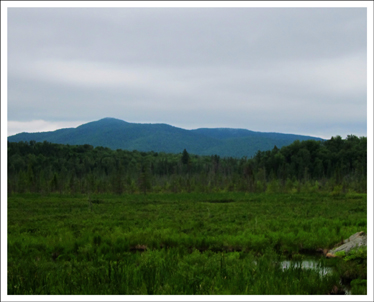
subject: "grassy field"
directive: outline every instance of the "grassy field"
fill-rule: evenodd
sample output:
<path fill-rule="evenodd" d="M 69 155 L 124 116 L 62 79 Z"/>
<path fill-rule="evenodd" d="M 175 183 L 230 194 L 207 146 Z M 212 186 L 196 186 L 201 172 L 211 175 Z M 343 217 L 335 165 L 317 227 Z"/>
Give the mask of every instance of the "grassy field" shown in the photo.
<path fill-rule="evenodd" d="M 338 286 L 342 275 L 352 268 L 339 265 L 339 259 L 327 260 L 322 257 L 316 258 L 320 266 L 334 265 L 338 268 L 333 273 L 321 276 L 318 271 L 302 269 L 296 261 L 316 254 L 317 249 L 329 248 L 358 231 L 367 231 L 367 194 L 265 194 L 231 193 L 203 194 L 187 194 L 109 195 L 82 196 L 15 194 L 8 198 L 8 294 L 328 294 L 334 286 Z M 351 272 L 352 279 L 356 279 L 353 293 L 362 293 L 366 288 L 364 266 L 361 266 L 361 272 Z M 283 259 L 294 259 L 296 265 L 284 271 L 280 264 Z"/>

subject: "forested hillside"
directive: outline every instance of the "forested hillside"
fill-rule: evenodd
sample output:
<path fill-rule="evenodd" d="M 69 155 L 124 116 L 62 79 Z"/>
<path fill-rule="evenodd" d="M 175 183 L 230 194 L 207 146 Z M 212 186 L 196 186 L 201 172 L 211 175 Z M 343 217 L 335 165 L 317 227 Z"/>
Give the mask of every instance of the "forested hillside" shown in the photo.
<path fill-rule="evenodd" d="M 100 146 L 107 147 L 113 150 L 120 149 L 132 151 L 135 150 L 146 152 L 152 151 L 156 152 L 177 153 L 186 148 L 191 153 L 199 155 L 209 155 L 216 154 L 220 156 L 239 158 L 245 156 L 252 157 L 259 150 L 267 150 L 272 149 L 275 145 L 279 147 L 285 146 L 290 144 L 297 139 L 301 141 L 310 139 L 319 140 L 323 139 L 314 137 L 290 134 L 256 132 L 244 129 L 239 129 L 221 128 L 188 130 L 165 124 L 147 124 L 129 123 L 122 120 L 111 118 L 105 118 L 98 121 L 87 123 L 75 128 L 60 129 L 55 131 L 36 133 L 21 133 L 8 137 L 8 141 L 12 142 L 29 141 L 43 142 L 44 141 L 61 144 L 80 145 L 88 144 L 95 147 Z"/>
<path fill-rule="evenodd" d="M 253 158 L 241 158 L 213 156 L 205 156 L 190 154 L 186 149 L 177 154 L 158 152 L 150 152 L 128 151 L 119 149 L 113 150 L 103 147 L 94 147 L 90 145 L 65 145 L 46 142 L 8 142 L 8 192 L 27 192 L 94 193 L 113 192 L 117 193 L 178 192 L 214 192 L 229 191 L 268 192 L 333 191 L 337 193 L 350 191 L 366 192 L 367 154 L 367 137 L 357 137 L 352 135 L 343 140 L 339 135 L 326 141 L 317 141 L 313 140 L 297 141 L 281 148 L 274 147 L 271 151 L 258 151 Z"/>

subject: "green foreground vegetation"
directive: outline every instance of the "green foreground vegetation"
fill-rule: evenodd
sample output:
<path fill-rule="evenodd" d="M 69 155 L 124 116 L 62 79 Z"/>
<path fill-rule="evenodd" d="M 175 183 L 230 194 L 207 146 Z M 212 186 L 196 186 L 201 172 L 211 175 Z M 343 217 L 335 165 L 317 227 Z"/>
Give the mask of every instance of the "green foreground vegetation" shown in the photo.
<path fill-rule="evenodd" d="M 367 194 L 335 192 L 326 193 L 296 193 L 292 194 L 236 192 L 212 193 L 192 193 L 102 194 L 14 193 L 8 196 L 8 294 L 233 294 L 302 294 L 329 294 L 335 289 L 342 290 L 342 286 L 351 285 L 351 294 L 366 294 L 366 251 L 358 251 L 340 258 L 326 259 L 315 252 L 319 249 L 328 249 L 358 231 L 367 231 Z M 298 261 L 312 258 L 321 267 L 333 267 L 332 273 L 322 275 L 318 270 L 302 269 Z M 281 261 L 286 259 L 294 261 L 290 269 L 282 269 Z"/>
<path fill-rule="evenodd" d="M 343 140 L 339 135 L 326 141 L 296 141 L 290 145 L 266 151 L 258 151 L 253 158 L 240 158 L 190 155 L 185 148 L 180 154 L 118 150 L 88 145 L 73 146 L 31 141 L 14 143 L 8 141 L 8 294 L 317 294 L 342 293 L 349 286 L 351 294 L 366 294 L 367 265 L 365 249 L 333 259 L 325 259 L 321 251 L 331 248 L 356 232 L 367 231 L 367 138 L 352 135 Z M 309 257 L 320 267 L 320 271 L 303 268 L 301 262 Z M 291 268 L 285 269 L 282 265 L 282 260 L 292 260 Z M 330 274 L 321 274 L 327 266 L 333 268 Z"/>

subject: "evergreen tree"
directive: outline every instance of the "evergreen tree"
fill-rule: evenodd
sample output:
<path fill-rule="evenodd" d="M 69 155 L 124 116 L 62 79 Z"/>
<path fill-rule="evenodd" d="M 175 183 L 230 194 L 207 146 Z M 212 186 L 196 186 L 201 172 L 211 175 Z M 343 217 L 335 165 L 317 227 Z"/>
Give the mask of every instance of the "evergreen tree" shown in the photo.
<path fill-rule="evenodd" d="M 190 157 L 189 154 L 186 149 L 184 149 L 182 155 L 182 162 L 184 165 L 188 165 L 189 161 L 190 161 Z"/>

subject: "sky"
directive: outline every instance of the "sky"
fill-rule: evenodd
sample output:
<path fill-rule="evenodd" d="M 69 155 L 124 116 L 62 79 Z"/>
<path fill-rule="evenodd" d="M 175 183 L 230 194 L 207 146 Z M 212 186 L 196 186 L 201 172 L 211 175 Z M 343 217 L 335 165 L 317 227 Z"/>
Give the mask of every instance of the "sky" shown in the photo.
<path fill-rule="evenodd" d="M 39 132 L 71 127 L 108 117 L 112 117 L 135 123 L 165 123 L 186 129 L 225 127 L 250 129 L 254 131 L 302 134 L 326 138 L 339 135 L 344 138 L 348 135 L 367 136 L 367 9 L 362 7 L 309 8 L 275 7 L 266 8 L 250 7 L 175 7 L 69 8 L 18 7 L 8 8 L 7 99 L 7 136 L 22 132 Z"/>

